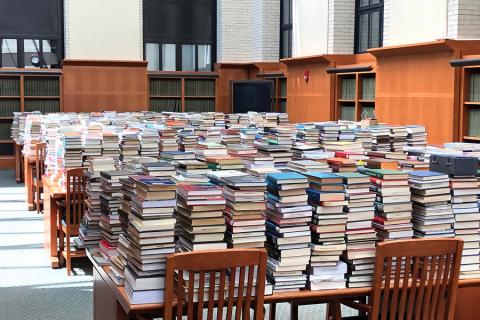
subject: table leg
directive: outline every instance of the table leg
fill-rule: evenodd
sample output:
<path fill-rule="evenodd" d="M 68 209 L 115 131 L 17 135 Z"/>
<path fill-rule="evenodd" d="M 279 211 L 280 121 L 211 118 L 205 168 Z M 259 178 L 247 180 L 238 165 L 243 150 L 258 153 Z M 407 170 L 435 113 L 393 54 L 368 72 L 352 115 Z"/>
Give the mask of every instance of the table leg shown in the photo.
<path fill-rule="evenodd" d="M 27 196 L 27 202 L 28 210 L 30 211 L 34 210 L 33 197 L 33 192 L 32 183 L 33 179 L 32 172 L 32 168 L 29 162 L 29 161 L 28 157 L 24 157 L 24 167 L 25 185 Z"/>
<path fill-rule="evenodd" d="M 291 302 L 290 304 L 291 314 L 290 319 L 293 320 L 298 320 L 298 311 L 299 305 L 295 302 Z"/>
<path fill-rule="evenodd" d="M 269 320 L 275 320 L 276 318 L 276 303 L 271 303 L 270 306 L 269 316 Z"/>
<path fill-rule="evenodd" d="M 20 146 L 15 143 L 15 167 L 16 183 L 21 183 L 21 153 Z"/>
<path fill-rule="evenodd" d="M 57 222 L 58 206 L 56 200 L 49 196 L 50 205 L 49 215 L 49 224 L 50 228 L 49 232 L 50 238 L 50 254 L 51 258 L 52 268 L 59 268 L 58 248 L 57 243 L 58 236 L 57 227 Z M 48 210 L 44 210 L 45 212 Z"/>
<path fill-rule="evenodd" d="M 327 319 L 332 320 L 341 320 L 341 306 L 339 302 L 340 301 L 334 301 L 327 303 Z"/>

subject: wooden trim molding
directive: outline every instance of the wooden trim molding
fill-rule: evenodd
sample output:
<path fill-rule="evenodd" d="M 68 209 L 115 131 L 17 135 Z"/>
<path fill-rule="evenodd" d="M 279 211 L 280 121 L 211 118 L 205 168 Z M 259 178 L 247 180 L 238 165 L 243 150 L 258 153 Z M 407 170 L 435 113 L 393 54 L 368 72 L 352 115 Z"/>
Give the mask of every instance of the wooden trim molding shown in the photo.
<path fill-rule="evenodd" d="M 62 62 L 62 66 L 88 66 L 93 67 L 91 66 L 108 67 L 146 67 L 148 63 L 147 61 L 120 60 L 84 60 L 66 59 Z"/>

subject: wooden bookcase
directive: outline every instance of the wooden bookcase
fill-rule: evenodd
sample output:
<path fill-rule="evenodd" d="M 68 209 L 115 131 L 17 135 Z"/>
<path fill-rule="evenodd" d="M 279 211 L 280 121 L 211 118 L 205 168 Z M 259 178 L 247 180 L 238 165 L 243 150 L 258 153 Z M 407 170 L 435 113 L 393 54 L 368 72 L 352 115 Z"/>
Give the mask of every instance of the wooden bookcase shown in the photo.
<path fill-rule="evenodd" d="M 480 66 L 468 66 L 463 68 L 463 89 L 461 93 L 460 120 L 460 134 L 464 142 L 473 142 L 477 143 L 480 142 Z"/>
<path fill-rule="evenodd" d="M 42 113 L 57 112 L 62 111 L 62 93 L 61 76 L 62 74 L 60 70 L 21 70 L 15 69 L 9 70 L 5 69 L 0 71 L 0 168 L 10 167 L 14 161 L 14 146 L 11 137 L 11 128 L 14 112 L 20 112 L 41 111 Z"/>
<path fill-rule="evenodd" d="M 336 75 L 336 106 L 335 111 L 337 120 L 343 120 L 358 121 L 362 119 L 362 114 L 365 113 L 369 117 L 373 117 L 375 114 L 375 72 L 356 72 L 354 73 L 344 73 Z"/>
<path fill-rule="evenodd" d="M 278 112 L 287 113 L 287 78 L 283 72 L 268 72 L 257 75 L 257 77 L 272 81 L 273 87 L 273 95 L 272 99 L 273 109 L 274 112 Z"/>
<path fill-rule="evenodd" d="M 200 73 L 196 74 L 176 73 L 149 73 L 149 110 L 159 112 L 163 111 L 182 112 L 212 112 L 216 110 L 216 102 L 217 80 L 218 77 L 216 73 Z"/>

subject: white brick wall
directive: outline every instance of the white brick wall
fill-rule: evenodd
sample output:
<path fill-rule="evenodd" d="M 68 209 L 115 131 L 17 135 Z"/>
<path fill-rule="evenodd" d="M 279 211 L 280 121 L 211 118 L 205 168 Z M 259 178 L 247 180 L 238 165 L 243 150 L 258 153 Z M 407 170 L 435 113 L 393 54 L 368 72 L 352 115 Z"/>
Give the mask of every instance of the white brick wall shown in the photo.
<path fill-rule="evenodd" d="M 217 62 L 249 62 L 252 56 L 252 49 L 253 45 L 252 36 L 252 4 L 251 0 L 246 1 L 232 0 L 217 0 Z"/>
<path fill-rule="evenodd" d="M 252 48 L 252 55 L 251 60 L 257 62 L 263 62 L 278 61 L 279 55 L 279 46 L 280 0 L 252 0 L 252 37 L 253 41 Z"/>
<path fill-rule="evenodd" d="M 460 39 L 476 39 L 480 38 L 480 1 L 476 0 L 448 0 L 448 14 L 447 35 L 449 38 Z"/>
<path fill-rule="evenodd" d="M 333 54 L 349 54 L 353 53 L 354 47 L 355 12 L 355 0 L 329 0 L 328 9 L 329 12 L 328 17 L 328 53 Z"/>

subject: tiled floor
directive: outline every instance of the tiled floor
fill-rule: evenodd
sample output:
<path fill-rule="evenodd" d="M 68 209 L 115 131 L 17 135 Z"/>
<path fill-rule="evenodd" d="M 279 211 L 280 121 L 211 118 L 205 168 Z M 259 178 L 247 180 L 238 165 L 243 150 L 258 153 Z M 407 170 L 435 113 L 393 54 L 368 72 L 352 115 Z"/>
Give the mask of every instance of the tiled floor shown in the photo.
<path fill-rule="evenodd" d="M 18 319 L 27 320 L 87 320 L 92 319 L 93 302 L 92 287 L 92 277 L 88 275 L 76 275 L 68 278 L 65 269 L 52 269 L 49 265 L 49 260 L 46 251 L 43 247 L 43 218 L 34 211 L 27 212 L 25 202 L 25 191 L 23 185 L 15 184 L 13 171 L 0 170 L 0 316 L 0 320 L 14 320 Z M 323 320 L 325 310 L 323 305 L 300 306 L 300 319 L 310 319 Z M 289 319 L 290 313 L 288 304 L 279 304 L 277 308 L 277 320 L 283 320 Z M 81 269 L 75 269 L 80 274 L 85 271 Z"/>

